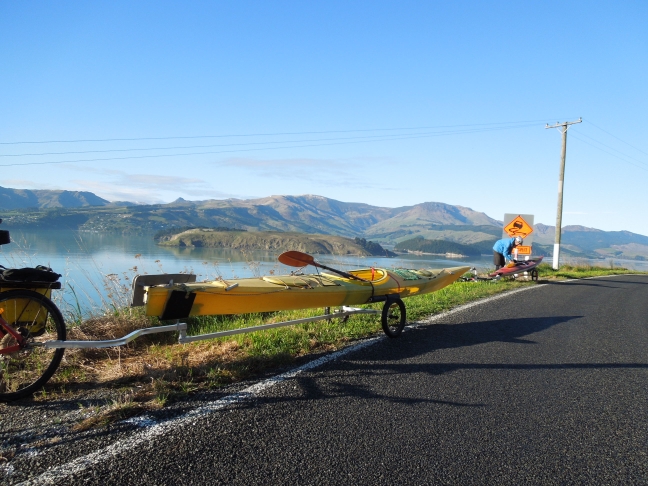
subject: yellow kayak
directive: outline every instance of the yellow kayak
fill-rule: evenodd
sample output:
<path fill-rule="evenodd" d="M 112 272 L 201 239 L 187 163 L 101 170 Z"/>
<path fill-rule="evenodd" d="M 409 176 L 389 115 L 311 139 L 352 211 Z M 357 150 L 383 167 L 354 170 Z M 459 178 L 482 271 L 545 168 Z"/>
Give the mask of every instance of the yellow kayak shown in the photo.
<path fill-rule="evenodd" d="M 470 269 L 466 266 L 434 270 L 420 270 L 369 268 L 345 272 L 310 274 L 299 274 L 189 283 L 175 283 L 144 287 L 146 314 L 164 319 L 178 319 L 190 316 L 251 313 L 326 307 L 357 305 L 386 300 L 385 296 L 392 295 L 401 298 L 436 291 L 454 282 Z"/>

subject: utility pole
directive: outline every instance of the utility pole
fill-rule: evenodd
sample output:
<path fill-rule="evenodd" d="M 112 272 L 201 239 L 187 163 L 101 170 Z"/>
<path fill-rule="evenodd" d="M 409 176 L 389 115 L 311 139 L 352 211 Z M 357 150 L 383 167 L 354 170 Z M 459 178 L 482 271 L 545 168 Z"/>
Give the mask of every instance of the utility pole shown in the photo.
<path fill-rule="evenodd" d="M 562 135 L 562 144 L 561 161 L 559 177 L 558 192 L 558 198 L 556 224 L 555 233 L 555 239 L 553 257 L 553 269 L 557 270 L 559 267 L 559 260 L 561 236 L 562 210 L 563 200 L 563 191 L 566 153 L 567 131 L 569 126 L 575 124 L 582 122 L 582 117 L 576 121 L 559 123 L 558 121 L 555 125 L 549 126 L 547 123 L 545 129 L 552 128 L 560 128 Z"/>

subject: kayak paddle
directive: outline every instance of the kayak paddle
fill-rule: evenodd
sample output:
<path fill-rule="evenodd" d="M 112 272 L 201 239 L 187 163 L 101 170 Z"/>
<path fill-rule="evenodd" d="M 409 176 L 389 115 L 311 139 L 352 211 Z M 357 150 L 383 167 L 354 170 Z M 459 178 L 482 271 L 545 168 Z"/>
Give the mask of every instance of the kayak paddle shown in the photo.
<path fill-rule="evenodd" d="M 364 279 L 356 276 L 324 265 L 315 261 L 314 257 L 305 253 L 297 251 L 288 251 L 279 255 L 278 259 L 280 263 L 290 266 L 297 267 L 303 267 L 307 265 L 312 265 L 316 267 L 328 270 L 347 278 L 365 281 Z"/>

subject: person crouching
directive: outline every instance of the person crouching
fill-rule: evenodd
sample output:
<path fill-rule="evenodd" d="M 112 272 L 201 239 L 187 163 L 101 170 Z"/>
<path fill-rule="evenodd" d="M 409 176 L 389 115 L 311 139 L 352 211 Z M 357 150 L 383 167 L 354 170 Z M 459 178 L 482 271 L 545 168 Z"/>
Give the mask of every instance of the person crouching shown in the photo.
<path fill-rule="evenodd" d="M 516 247 L 522 245 L 523 239 L 519 236 L 501 239 L 494 244 L 493 251 L 493 258 L 496 270 L 497 270 L 505 266 L 508 262 L 513 261 L 512 251 Z"/>

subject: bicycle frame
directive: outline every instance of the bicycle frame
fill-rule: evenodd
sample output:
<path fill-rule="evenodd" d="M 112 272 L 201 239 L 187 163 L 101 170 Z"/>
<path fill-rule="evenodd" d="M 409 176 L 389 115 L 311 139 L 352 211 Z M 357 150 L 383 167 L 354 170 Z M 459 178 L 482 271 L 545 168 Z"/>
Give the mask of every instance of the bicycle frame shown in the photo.
<path fill-rule="evenodd" d="M 0 349 L 0 354 L 11 354 L 22 349 L 26 346 L 26 341 L 23 335 L 8 324 L 2 316 L 3 311 L 0 308 L 0 328 L 5 331 L 5 334 L 9 334 L 16 339 L 18 344 L 6 348 Z"/>

